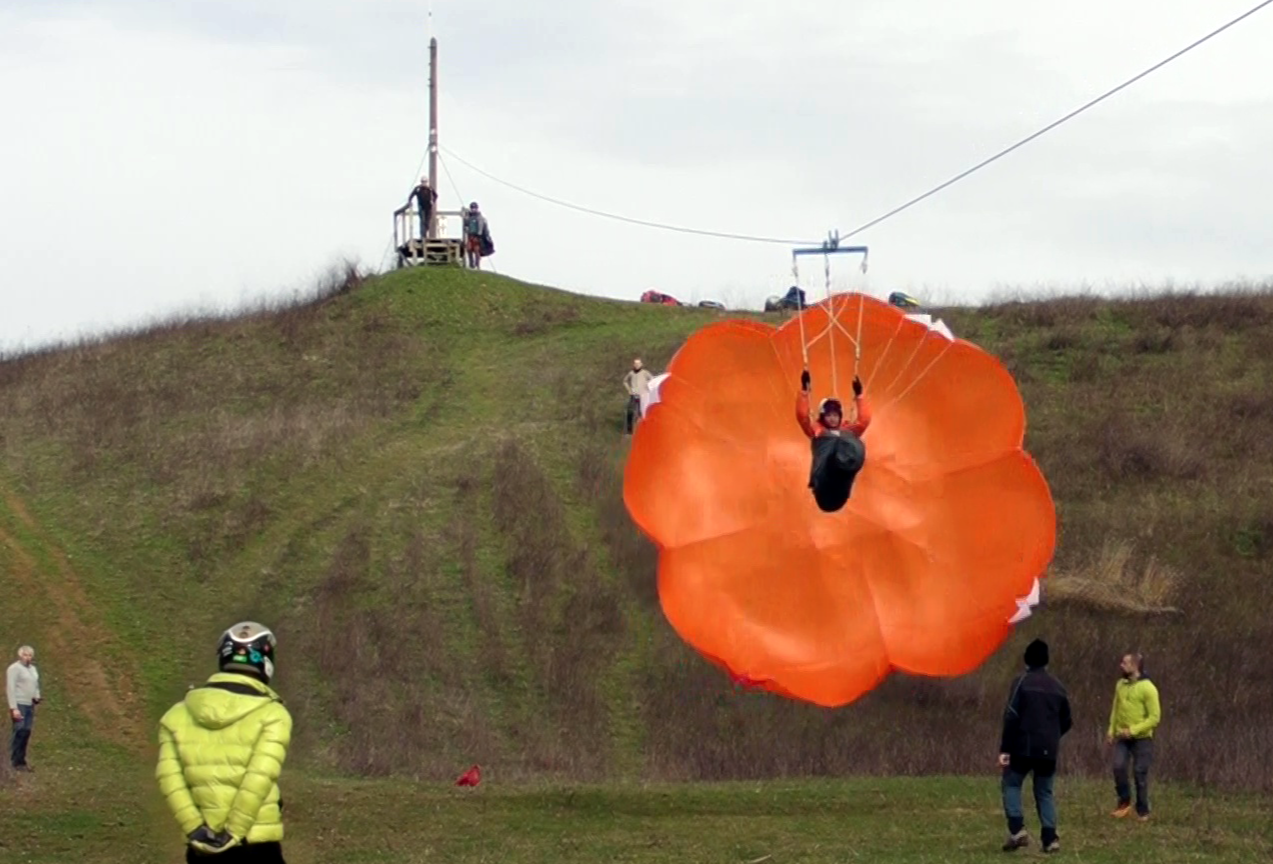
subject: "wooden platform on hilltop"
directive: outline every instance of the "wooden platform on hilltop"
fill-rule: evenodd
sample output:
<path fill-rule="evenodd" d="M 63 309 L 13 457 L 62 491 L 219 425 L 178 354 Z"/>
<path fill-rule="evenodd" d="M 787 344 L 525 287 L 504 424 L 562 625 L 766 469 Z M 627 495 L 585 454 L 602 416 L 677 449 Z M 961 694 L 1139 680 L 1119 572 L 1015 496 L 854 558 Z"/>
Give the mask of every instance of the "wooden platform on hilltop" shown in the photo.
<path fill-rule="evenodd" d="M 441 238 L 424 241 L 417 238 L 398 246 L 398 267 L 419 266 L 458 265 L 462 263 L 462 243 L 459 239 Z"/>

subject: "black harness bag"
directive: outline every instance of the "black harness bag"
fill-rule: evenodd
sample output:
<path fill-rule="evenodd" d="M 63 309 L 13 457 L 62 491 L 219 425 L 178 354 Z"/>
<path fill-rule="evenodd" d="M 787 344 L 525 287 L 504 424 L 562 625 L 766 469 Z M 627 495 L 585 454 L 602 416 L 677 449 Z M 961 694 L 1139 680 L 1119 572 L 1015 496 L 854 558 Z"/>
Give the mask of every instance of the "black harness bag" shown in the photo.
<path fill-rule="evenodd" d="M 849 498 L 857 475 L 864 465 L 866 456 L 865 444 L 857 436 L 850 433 L 819 435 L 812 440 L 812 462 L 809 485 L 820 509 L 825 512 L 835 512 L 842 508 Z"/>

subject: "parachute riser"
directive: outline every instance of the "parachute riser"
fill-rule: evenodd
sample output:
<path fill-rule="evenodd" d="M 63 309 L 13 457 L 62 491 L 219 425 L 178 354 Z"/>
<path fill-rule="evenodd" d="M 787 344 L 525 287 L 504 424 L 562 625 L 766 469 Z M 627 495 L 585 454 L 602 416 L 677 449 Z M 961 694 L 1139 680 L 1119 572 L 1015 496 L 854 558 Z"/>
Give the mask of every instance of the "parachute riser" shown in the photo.
<path fill-rule="evenodd" d="M 824 284 L 826 296 L 826 305 L 829 322 L 828 326 L 812 340 L 807 339 L 802 315 L 807 307 L 799 300 L 802 358 L 805 370 L 809 367 L 809 346 L 826 335 L 830 345 L 831 359 L 832 393 L 839 396 L 838 366 L 835 362 L 834 343 L 834 332 L 837 328 L 846 336 L 854 347 L 854 377 L 858 375 L 862 352 L 861 341 L 862 315 L 864 308 L 864 295 L 860 300 L 857 338 L 852 337 L 838 319 L 832 297 L 830 256 L 834 254 L 862 254 L 861 270 L 864 274 L 868 268 L 869 250 L 868 246 L 840 246 L 839 233 L 831 231 L 821 246 L 794 249 L 792 253 L 792 271 L 797 290 L 801 291 L 798 263 L 799 257 L 809 255 L 822 255 L 824 260 Z"/>

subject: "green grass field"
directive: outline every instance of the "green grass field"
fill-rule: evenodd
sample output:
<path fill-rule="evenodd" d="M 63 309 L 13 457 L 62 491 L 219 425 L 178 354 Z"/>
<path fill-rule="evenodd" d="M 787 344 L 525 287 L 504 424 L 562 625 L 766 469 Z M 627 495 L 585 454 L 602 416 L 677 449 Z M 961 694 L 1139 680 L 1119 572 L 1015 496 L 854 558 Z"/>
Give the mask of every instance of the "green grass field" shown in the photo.
<path fill-rule="evenodd" d="M 980 778 L 900 778 L 740 782 L 707 784 L 503 785 L 494 777 L 472 790 L 404 780 L 327 778 L 296 771 L 283 789 L 288 821 L 287 860 L 299 864 L 338 862 L 509 862 L 623 862 L 629 864 L 680 861 L 725 864 L 770 861 L 780 864 L 826 864 L 853 861 L 903 862 L 971 862 L 1000 859 L 1004 832 L 994 772 Z M 1273 848 L 1269 800 L 1257 797 L 1225 797 L 1169 786 L 1158 790 L 1152 822 L 1110 819 L 1107 785 L 1063 777 L 1057 783 L 1063 859 L 1086 862 L 1266 862 Z M 140 776 L 118 787 L 96 772 L 81 774 L 51 765 L 48 777 L 34 775 L 6 793 L 6 806 L 0 813 L 0 848 L 7 860 L 46 864 L 80 860 L 107 863 L 183 861 L 179 837 L 145 795 Z M 1039 858 L 1037 819 L 1027 810 L 1033 845 L 1012 855 Z"/>
<path fill-rule="evenodd" d="M 1272 552 L 1273 298 L 1267 293 L 1127 299 L 1063 298 L 941 311 L 954 331 L 1001 357 L 1018 380 L 1028 411 L 1027 443 L 1057 497 L 1061 536 L 1046 603 L 977 673 L 948 682 L 896 677 L 856 704 L 834 712 L 736 690 L 671 632 L 657 602 L 654 549 L 633 528 L 622 503 L 622 376 L 634 355 L 661 370 L 683 339 L 718 313 L 591 299 L 482 273 L 415 271 L 356 281 L 316 302 L 222 320 L 179 322 L 108 340 L 0 359 L 0 649 L 35 644 L 46 692 L 31 751 L 38 773 L 0 784 L 0 859 L 19 861 L 179 861 L 178 837 L 152 781 L 157 717 L 208 673 L 220 630 L 242 617 L 267 621 L 281 637 L 278 685 L 298 721 L 285 778 L 290 861 L 757 861 L 961 861 L 1002 854 L 993 750 L 1006 689 L 1029 639 L 1044 636 L 1076 710 L 1060 787 L 1064 855 L 1092 861 L 1268 860 L 1273 761 L 1273 680 L 1259 648 L 1273 639 L 1267 557 Z M 1159 814 L 1151 825 L 1111 823 L 1102 738 L 1119 655 L 1144 649 L 1165 704 L 1155 774 Z M 489 773 L 477 791 L 449 786 L 473 762 Z M 807 776 L 891 779 L 805 781 Z"/>

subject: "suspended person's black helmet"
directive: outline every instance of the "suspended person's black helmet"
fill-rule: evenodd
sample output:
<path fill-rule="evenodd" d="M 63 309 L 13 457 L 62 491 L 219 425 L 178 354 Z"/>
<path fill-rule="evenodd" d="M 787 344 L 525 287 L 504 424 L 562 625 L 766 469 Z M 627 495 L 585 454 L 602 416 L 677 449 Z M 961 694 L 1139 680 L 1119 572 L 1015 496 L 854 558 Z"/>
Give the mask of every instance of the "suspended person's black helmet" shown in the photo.
<path fill-rule="evenodd" d="M 824 417 L 829 413 L 833 412 L 838 414 L 843 418 L 844 414 L 840 400 L 833 398 L 822 399 L 819 408 L 819 416 Z"/>
<path fill-rule="evenodd" d="M 233 625 L 222 634 L 218 647 L 219 669 L 224 672 L 235 672 L 259 675 L 268 685 L 275 672 L 276 639 L 271 630 L 258 622 L 246 621 Z"/>

